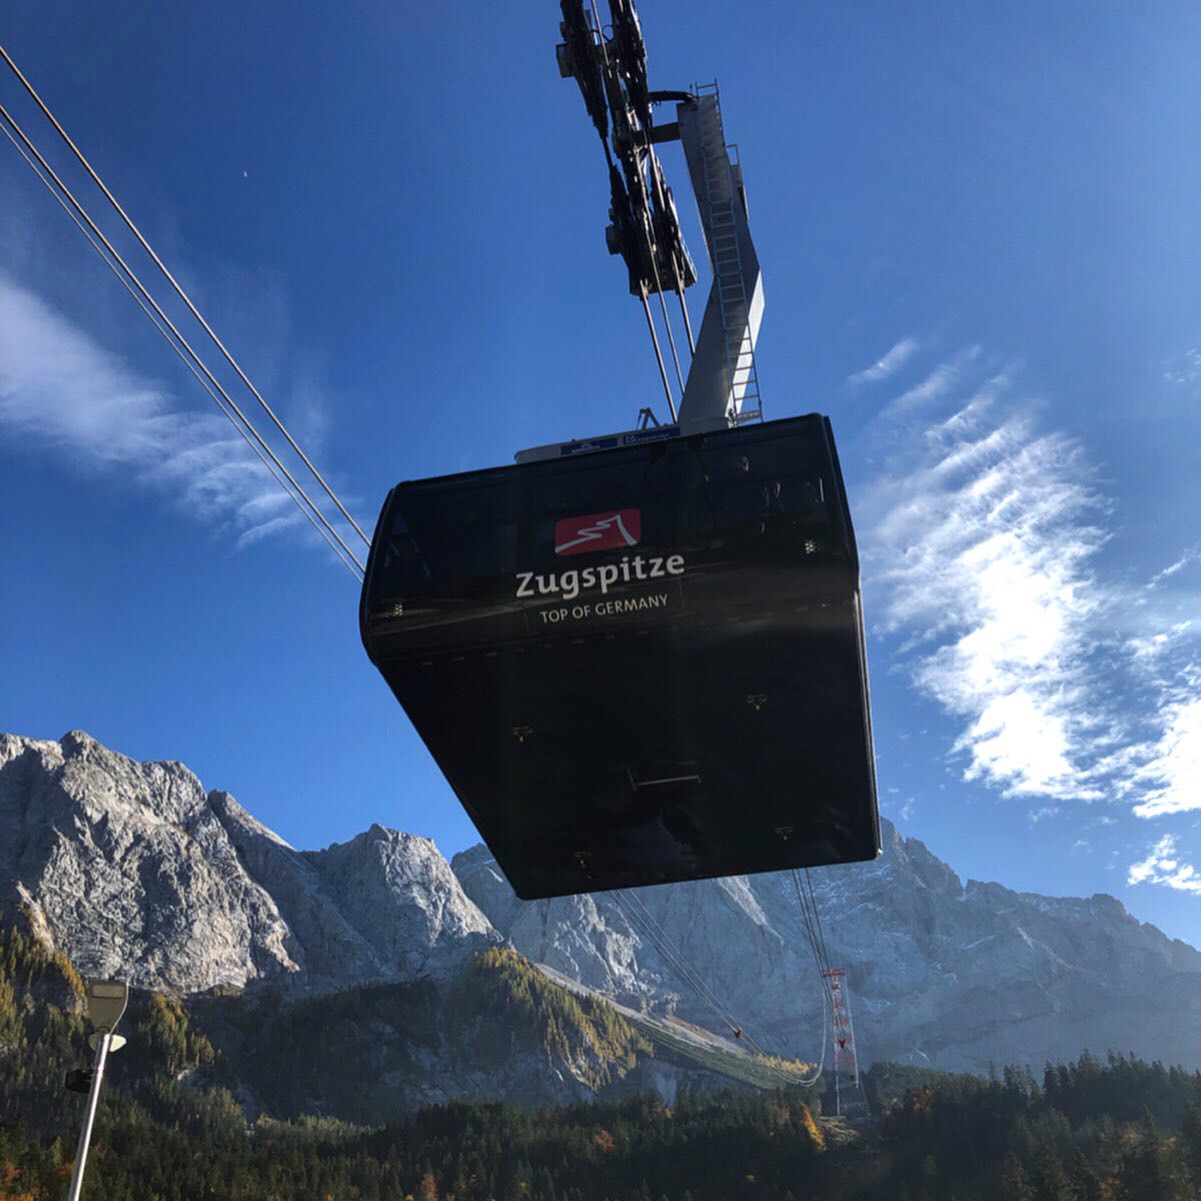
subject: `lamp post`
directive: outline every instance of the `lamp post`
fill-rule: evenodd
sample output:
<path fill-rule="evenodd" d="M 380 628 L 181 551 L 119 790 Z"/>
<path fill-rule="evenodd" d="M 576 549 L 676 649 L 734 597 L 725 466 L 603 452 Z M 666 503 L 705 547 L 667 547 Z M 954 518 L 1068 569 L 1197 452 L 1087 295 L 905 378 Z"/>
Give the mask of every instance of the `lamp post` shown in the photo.
<path fill-rule="evenodd" d="M 91 1072 L 73 1073 L 68 1077 L 67 1086 L 80 1091 L 85 1083 L 89 1085 L 87 1105 L 75 1159 L 68 1201 L 79 1201 L 85 1168 L 104 1070 L 109 1052 L 119 1050 L 126 1040 L 113 1032 L 125 1011 L 128 999 L 128 988 L 125 983 L 113 981 L 94 981 L 87 986 L 88 1015 L 95 1030 L 88 1040 L 96 1054 Z"/>

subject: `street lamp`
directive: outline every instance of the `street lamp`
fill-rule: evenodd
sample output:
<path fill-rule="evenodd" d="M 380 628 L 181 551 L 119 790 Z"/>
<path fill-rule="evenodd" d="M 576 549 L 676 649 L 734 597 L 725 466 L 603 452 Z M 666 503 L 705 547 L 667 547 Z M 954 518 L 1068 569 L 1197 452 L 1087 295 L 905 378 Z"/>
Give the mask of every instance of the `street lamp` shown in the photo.
<path fill-rule="evenodd" d="M 128 1004 L 128 988 L 125 983 L 114 981 L 93 981 L 88 985 L 86 993 L 88 1012 L 94 1031 L 88 1041 L 96 1053 L 92 1069 L 68 1073 L 66 1086 L 74 1091 L 88 1091 L 87 1106 L 76 1155 L 68 1201 L 79 1201 L 85 1167 L 107 1055 L 124 1045 L 126 1040 L 113 1032 Z"/>

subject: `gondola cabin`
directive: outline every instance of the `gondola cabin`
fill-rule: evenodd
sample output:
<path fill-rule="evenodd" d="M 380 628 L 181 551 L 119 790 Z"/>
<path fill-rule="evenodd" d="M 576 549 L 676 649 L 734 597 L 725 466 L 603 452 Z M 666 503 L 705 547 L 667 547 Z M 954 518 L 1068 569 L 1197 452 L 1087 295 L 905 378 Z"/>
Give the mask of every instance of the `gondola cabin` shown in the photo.
<path fill-rule="evenodd" d="M 375 533 L 361 603 L 362 641 L 517 892 L 526 899 L 685 880 L 872 859 L 879 837 L 856 548 L 829 421 L 810 416 L 735 427 L 400 484 L 388 495 Z"/>

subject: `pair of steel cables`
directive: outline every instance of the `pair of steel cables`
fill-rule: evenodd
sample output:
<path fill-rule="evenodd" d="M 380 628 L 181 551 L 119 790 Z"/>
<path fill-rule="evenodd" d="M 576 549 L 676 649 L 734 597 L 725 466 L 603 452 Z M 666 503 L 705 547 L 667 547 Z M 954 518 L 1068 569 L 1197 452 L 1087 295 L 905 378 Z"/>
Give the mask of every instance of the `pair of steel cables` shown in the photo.
<path fill-rule="evenodd" d="M 767 1068 L 785 1085 L 813 1088 L 822 1077 L 827 1048 L 828 1024 L 827 1017 L 831 1004 L 826 976 L 819 976 L 822 986 L 821 1051 L 812 1074 L 806 1075 L 788 1071 L 776 1062 L 782 1057 L 774 1056 L 753 1039 L 742 1024 L 717 997 L 699 972 L 693 966 L 636 894 L 628 890 L 616 890 L 613 894 L 616 903 L 632 929 L 646 937 L 682 982 L 692 989 L 730 1031 L 735 1038 L 745 1043 L 764 1063 Z M 821 929 L 810 881 L 809 900 L 802 908 L 802 915 L 815 959 L 819 959 L 817 935 L 809 932 Z M 792 875 L 801 895 L 795 869 Z M 817 926 L 810 925 L 815 917 L 818 922 Z"/>
<path fill-rule="evenodd" d="M 817 969 L 825 981 L 829 978 L 826 974 L 833 966 L 826 939 L 810 871 L 809 868 L 803 869 L 803 882 L 800 870 L 792 868 L 790 874 L 809 945 L 812 952 Z"/>
<path fill-rule="evenodd" d="M 231 424 L 351 574 L 361 582 L 366 566 L 346 539 L 355 535 L 369 548 L 369 538 L 248 377 L 202 314 L 3 46 L 0 46 L 1 57 L 145 252 L 247 390 L 353 532 L 345 536 L 316 503 L 182 333 L 11 113 L 0 103 L 0 129 L 45 186 Z"/>

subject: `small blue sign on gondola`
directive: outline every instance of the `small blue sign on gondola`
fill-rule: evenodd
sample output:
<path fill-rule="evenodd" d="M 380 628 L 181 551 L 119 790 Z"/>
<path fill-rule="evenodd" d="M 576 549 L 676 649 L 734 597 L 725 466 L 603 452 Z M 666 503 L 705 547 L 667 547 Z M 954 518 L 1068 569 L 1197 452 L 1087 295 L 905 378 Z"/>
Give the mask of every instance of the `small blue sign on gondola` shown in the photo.
<path fill-rule="evenodd" d="M 681 432 L 679 426 L 673 425 L 633 431 L 591 439 L 569 442 L 559 446 L 560 457 L 646 443 L 666 440 L 679 437 Z"/>

